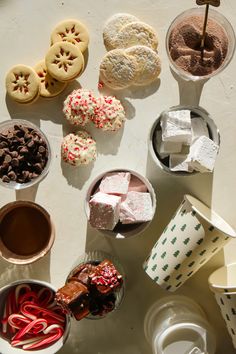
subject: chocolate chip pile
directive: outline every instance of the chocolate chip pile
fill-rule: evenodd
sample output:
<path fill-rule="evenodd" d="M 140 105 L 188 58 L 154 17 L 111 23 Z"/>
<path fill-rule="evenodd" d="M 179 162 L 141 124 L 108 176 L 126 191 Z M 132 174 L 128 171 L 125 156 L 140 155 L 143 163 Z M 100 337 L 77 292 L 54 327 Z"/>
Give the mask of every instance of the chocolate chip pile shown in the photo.
<path fill-rule="evenodd" d="M 83 264 L 74 269 L 68 279 L 66 284 L 56 292 L 56 301 L 63 308 L 65 312 L 73 315 L 76 320 L 80 320 L 88 315 L 99 316 L 103 316 L 112 311 L 115 307 L 117 297 L 116 291 L 121 288 L 123 281 L 122 276 L 115 267 L 109 260 L 106 259 L 99 264 L 88 263 Z"/>
<path fill-rule="evenodd" d="M 12 128 L 0 133 L 0 177 L 5 184 L 14 181 L 20 183 L 26 183 L 38 177 L 42 172 L 48 160 L 48 147 L 45 140 L 37 131 L 32 128 L 21 125 L 15 125 Z"/>

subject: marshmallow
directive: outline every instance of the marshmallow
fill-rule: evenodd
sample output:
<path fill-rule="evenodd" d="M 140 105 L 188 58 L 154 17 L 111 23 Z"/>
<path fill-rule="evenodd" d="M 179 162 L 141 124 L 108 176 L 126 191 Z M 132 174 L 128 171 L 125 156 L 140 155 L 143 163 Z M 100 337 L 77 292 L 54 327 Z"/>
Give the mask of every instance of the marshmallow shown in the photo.
<path fill-rule="evenodd" d="M 168 154 L 175 153 L 180 153 L 182 149 L 182 144 L 181 142 L 167 141 L 162 141 L 161 144 L 160 149 L 160 153 L 164 153 Z"/>
<path fill-rule="evenodd" d="M 128 224 L 146 222 L 152 220 L 153 214 L 152 201 L 151 197 L 149 193 L 144 193 L 132 191 L 128 192 L 125 201 L 122 202 L 120 208 L 120 220 L 122 224 Z"/>
<path fill-rule="evenodd" d="M 119 220 L 120 207 L 121 197 L 107 194 L 100 192 L 98 192 L 90 198 L 89 204 L 90 210 L 89 221 L 92 227 L 99 229 L 113 230 Z"/>
<path fill-rule="evenodd" d="M 179 110 L 177 111 L 172 111 L 166 112 L 162 115 L 161 119 L 162 135 L 162 140 L 165 141 L 178 142 L 188 144 L 190 143 L 192 139 L 191 122 L 191 117 L 190 113 L 192 113 L 188 110 Z"/>
<path fill-rule="evenodd" d="M 128 191 L 129 184 L 131 175 L 129 172 L 119 172 L 115 173 L 107 173 L 103 178 L 101 182 L 99 187 L 99 191 L 105 193 L 109 194 L 122 195 L 126 195 Z"/>
<path fill-rule="evenodd" d="M 189 165 L 189 158 L 187 154 L 171 154 L 170 157 L 169 162 L 169 166 L 171 171 L 179 171 L 192 172 L 193 170 L 192 166 Z"/>
<path fill-rule="evenodd" d="M 147 186 L 137 177 L 135 175 L 131 175 L 131 179 L 129 184 L 128 191 L 145 192 L 149 191 L 147 190 Z"/>
<path fill-rule="evenodd" d="M 191 167 L 198 171 L 203 172 L 212 172 L 214 168 L 214 166 L 219 149 L 219 146 L 213 141 L 207 137 L 206 136 L 202 136 L 198 138 L 197 138 L 191 146 L 190 149 L 189 159 L 190 161 L 189 163 Z"/>
<path fill-rule="evenodd" d="M 191 122 L 192 130 L 192 143 L 198 138 L 202 136 L 205 136 L 209 138 L 209 134 L 206 122 L 200 117 L 194 117 L 196 118 L 192 118 Z"/>
<path fill-rule="evenodd" d="M 161 152 L 162 137 L 162 133 L 161 130 L 156 130 L 153 141 L 154 149 L 156 150 L 160 157 L 162 159 L 166 158 L 168 155 L 168 153 L 165 153 Z"/>

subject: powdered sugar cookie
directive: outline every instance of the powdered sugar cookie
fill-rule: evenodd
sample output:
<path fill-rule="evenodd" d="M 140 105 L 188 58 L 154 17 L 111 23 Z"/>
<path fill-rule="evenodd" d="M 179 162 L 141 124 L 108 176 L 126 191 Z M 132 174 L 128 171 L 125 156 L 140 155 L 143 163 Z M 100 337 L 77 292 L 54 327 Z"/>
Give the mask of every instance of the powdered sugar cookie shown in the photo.
<path fill-rule="evenodd" d="M 87 49 L 89 41 L 89 34 L 87 28 L 82 23 L 77 20 L 66 20 L 62 22 L 61 22 L 56 26 L 51 35 L 51 43 L 54 44 L 57 42 L 64 41 L 70 42 L 75 45 L 79 48 L 81 52 L 83 52 Z"/>
<path fill-rule="evenodd" d="M 31 67 L 24 65 L 19 64 L 15 66 L 10 69 L 6 76 L 6 89 L 9 96 L 16 101 L 20 103 L 30 103 L 34 101 L 38 98 L 39 94 L 39 79 L 35 71 Z"/>
<path fill-rule="evenodd" d="M 48 73 L 46 65 L 44 59 L 37 64 L 34 68 L 39 78 L 40 82 L 40 95 L 44 97 L 53 97 L 57 95 L 63 91 L 67 84 L 65 82 L 61 82 L 54 78 Z"/>
<path fill-rule="evenodd" d="M 150 83 L 156 79 L 159 75 L 161 71 L 161 62 L 159 57 L 157 53 L 149 47 L 139 45 L 137 46 L 133 46 L 125 50 L 126 54 L 134 56 L 138 64 L 138 71 L 134 81 L 134 85 L 140 85 L 140 86 L 149 84 Z"/>
<path fill-rule="evenodd" d="M 117 48 L 127 48 L 136 45 L 144 45 L 156 50 L 156 49 L 158 45 L 158 40 L 157 35 L 154 29 L 150 26 L 145 23 L 141 22 L 132 22 L 122 27 L 120 31 L 118 33 L 114 40 L 114 46 Z"/>
<path fill-rule="evenodd" d="M 137 71 L 137 62 L 134 56 L 131 56 L 125 53 L 124 50 L 119 49 L 115 49 L 107 53 L 102 60 L 100 67 L 100 76 L 102 81 L 108 86 L 114 89 L 122 89 L 127 87 L 131 85 L 136 77 Z"/>
<path fill-rule="evenodd" d="M 117 34 L 121 29 L 124 26 L 129 23 L 140 21 L 134 16 L 129 14 L 123 13 L 119 13 L 112 16 L 112 17 L 108 19 L 104 26 L 103 33 L 103 35 L 104 43 L 108 51 L 109 50 L 113 49 L 117 46 L 114 45 L 114 40 L 117 35 Z"/>
<path fill-rule="evenodd" d="M 92 138 L 88 132 L 84 131 L 77 131 L 79 132 L 69 134 L 64 137 L 61 147 L 61 154 L 63 161 L 70 164 L 74 166 L 86 165 L 95 160 L 97 155 L 96 148 L 96 142 Z"/>
<path fill-rule="evenodd" d="M 80 50 L 74 45 L 68 42 L 57 42 L 51 47 L 46 55 L 45 59 L 45 63 L 48 71 L 51 76 L 59 81 L 69 81 L 80 75 L 82 73 L 84 65 L 84 59 L 82 54 Z"/>
<path fill-rule="evenodd" d="M 98 106 L 98 110 L 96 115 L 92 117 L 92 122 L 94 123 L 96 127 L 105 131 L 115 131 L 119 130 L 122 126 L 125 120 L 125 111 L 120 101 L 114 97 L 112 96 L 102 96 L 97 99 Z"/>
<path fill-rule="evenodd" d="M 65 117 L 69 122 L 74 125 L 79 125 L 83 126 L 89 122 L 95 114 L 97 109 L 97 100 L 94 95 L 92 91 L 87 90 L 83 89 L 77 89 L 79 90 L 74 90 L 71 94 L 67 96 L 66 100 L 64 102 L 63 110 Z"/>

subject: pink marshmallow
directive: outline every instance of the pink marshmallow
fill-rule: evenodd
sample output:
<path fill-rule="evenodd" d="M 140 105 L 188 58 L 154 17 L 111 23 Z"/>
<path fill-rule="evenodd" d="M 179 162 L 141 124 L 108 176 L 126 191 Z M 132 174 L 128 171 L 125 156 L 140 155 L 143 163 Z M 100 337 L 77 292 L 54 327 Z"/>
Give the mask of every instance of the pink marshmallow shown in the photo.
<path fill-rule="evenodd" d="M 133 191 L 131 191 L 127 193 L 127 198 L 121 203 L 120 210 L 120 220 L 122 224 L 128 224 L 146 222 L 152 220 L 153 216 L 153 212 L 152 201 L 150 194 L 151 193 L 145 193 Z"/>
<path fill-rule="evenodd" d="M 134 175 L 131 175 L 131 179 L 129 184 L 128 191 L 144 192 L 144 193 L 148 191 L 147 187 L 139 178 Z"/>
<path fill-rule="evenodd" d="M 107 194 L 99 192 L 92 196 L 89 202 L 90 212 L 89 221 L 92 227 L 99 229 L 113 230 L 119 220 L 120 207 L 121 197 Z"/>
<path fill-rule="evenodd" d="M 99 189 L 100 192 L 109 194 L 118 195 L 126 195 L 128 191 L 129 184 L 131 176 L 129 172 L 118 172 L 116 173 L 107 173 L 103 178 L 100 184 Z"/>

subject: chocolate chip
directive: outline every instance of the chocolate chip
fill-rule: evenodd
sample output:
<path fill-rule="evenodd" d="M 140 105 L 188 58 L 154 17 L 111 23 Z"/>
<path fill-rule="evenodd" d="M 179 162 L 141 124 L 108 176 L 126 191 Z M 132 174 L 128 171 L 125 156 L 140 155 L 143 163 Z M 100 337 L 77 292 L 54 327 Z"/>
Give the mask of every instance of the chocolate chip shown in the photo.
<path fill-rule="evenodd" d="M 6 175 L 5 175 L 2 177 L 2 181 L 8 183 L 10 182 L 10 178 Z"/>
<path fill-rule="evenodd" d="M 11 162 L 12 166 L 14 167 L 18 167 L 19 165 L 19 159 L 15 158 L 13 158 Z"/>
<path fill-rule="evenodd" d="M 38 149 L 39 152 L 41 153 L 45 153 L 46 150 L 44 146 L 40 145 Z"/>
<path fill-rule="evenodd" d="M 39 163 L 35 163 L 37 164 L 34 164 L 35 171 L 39 173 L 43 172 L 42 171 L 42 165 Z"/>
<path fill-rule="evenodd" d="M 15 181 L 17 177 L 15 172 L 14 171 L 10 171 L 7 176 L 13 181 Z"/>
<path fill-rule="evenodd" d="M 30 148 L 34 147 L 35 143 L 33 140 L 34 139 L 30 140 L 27 144 L 27 147 Z"/>
<path fill-rule="evenodd" d="M 4 162 L 9 164 L 10 163 L 12 159 L 10 155 L 6 155 L 4 161 Z"/>
<path fill-rule="evenodd" d="M 42 136 L 35 129 L 16 124 L 15 123 L 14 128 L 0 133 L 0 178 L 8 183 L 10 180 L 14 180 L 21 184 L 29 181 L 34 178 L 37 178 L 42 172 L 48 160 L 48 147 L 46 142 Z"/>

